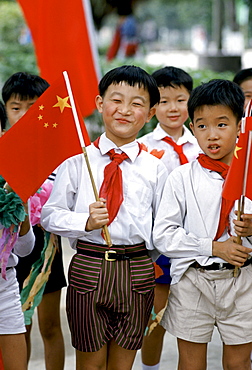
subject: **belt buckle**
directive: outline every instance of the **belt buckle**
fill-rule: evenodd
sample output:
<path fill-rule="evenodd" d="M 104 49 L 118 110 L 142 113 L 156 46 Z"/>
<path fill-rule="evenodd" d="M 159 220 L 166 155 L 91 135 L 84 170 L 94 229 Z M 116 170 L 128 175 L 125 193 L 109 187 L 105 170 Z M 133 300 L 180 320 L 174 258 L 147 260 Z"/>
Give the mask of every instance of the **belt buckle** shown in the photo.
<path fill-rule="evenodd" d="M 109 257 L 109 253 L 115 254 L 118 253 L 114 250 L 106 250 L 105 253 L 105 260 L 108 261 L 113 262 L 117 260 L 113 258 L 111 258 Z"/>

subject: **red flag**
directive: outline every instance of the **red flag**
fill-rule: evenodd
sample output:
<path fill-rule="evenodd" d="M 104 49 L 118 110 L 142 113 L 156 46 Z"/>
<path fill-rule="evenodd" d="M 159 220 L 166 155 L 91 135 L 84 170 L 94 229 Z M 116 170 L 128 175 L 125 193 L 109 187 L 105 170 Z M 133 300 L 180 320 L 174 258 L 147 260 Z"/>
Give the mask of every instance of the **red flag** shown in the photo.
<path fill-rule="evenodd" d="M 252 117 L 247 117 L 245 125 L 245 132 L 241 133 L 235 149 L 234 156 L 226 179 L 224 184 L 222 197 L 228 199 L 233 200 L 240 199 L 241 195 L 244 195 L 252 200 Z"/>
<path fill-rule="evenodd" d="M 0 138 L 0 173 L 16 193 L 25 201 L 38 190 L 41 185 L 54 169 L 58 167 L 63 161 L 69 157 L 83 152 L 82 146 L 90 144 L 89 137 L 79 111 L 74 102 L 67 74 L 65 71 L 64 74 L 42 94 L 21 119 L 9 130 Z"/>
<path fill-rule="evenodd" d="M 69 2 L 69 0 L 18 0 L 21 6 L 33 39 L 38 66 L 40 70 L 40 75 L 44 78 L 51 84 L 59 74 L 66 70 L 68 71 L 74 93 L 78 98 L 82 113 L 84 117 L 91 115 L 95 107 L 95 97 L 98 93 L 98 73 L 97 52 L 93 40 L 94 34 L 91 14 L 89 0 L 76 0 Z"/>

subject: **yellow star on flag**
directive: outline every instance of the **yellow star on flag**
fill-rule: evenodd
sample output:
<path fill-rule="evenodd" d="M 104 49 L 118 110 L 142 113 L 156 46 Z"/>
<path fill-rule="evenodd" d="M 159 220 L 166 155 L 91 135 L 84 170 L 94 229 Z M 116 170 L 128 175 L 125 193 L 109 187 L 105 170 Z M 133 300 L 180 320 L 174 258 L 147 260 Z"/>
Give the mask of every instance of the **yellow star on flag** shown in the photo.
<path fill-rule="evenodd" d="M 46 128 L 50 125 L 48 123 L 44 123 L 44 127 Z"/>
<path fill-rule="evenodd" d="M 40 105 L 39 108 L 39 110 L 43 110 L 44 109 L 44 105 Z"/>
<path fill-rule="evenodd" d="M 53 126 L 53 128 L 57 128 L 58 123 L 54 123 Z"/>
<path fill-rule="evenodd" d="M 42 120 L 43 116 L 41 115 L 39 115 L 38 118 L 40 120 Z"/>
<path fill-rule="evenodd" d="M 58 102 L 52 107 L 59 107 L 62 114 L 63 111 L 66 107 L 71 108 L 71 105 L 67 102 L 69 98 L 69 96 L 68 96 L 64 98 L 62 98 L 56 95 Z"/>
<path fill-rule="evenodd" d="M 238 160 L 238 156 L 237 152 L 243 148 L 241 147 L 239 147 L 236 145 L 234 152 L 235 159 L 236 157 Z"/>

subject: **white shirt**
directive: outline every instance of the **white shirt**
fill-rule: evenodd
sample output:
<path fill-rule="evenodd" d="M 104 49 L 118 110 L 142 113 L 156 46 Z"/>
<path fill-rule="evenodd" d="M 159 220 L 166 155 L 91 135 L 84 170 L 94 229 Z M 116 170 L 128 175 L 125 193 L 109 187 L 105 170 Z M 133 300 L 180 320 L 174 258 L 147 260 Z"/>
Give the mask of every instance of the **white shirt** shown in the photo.
<path fill-rule="evenodd" d="M 191 264 L 196 261 L 201 265 L 209 265 L 215 262 L 220 263 L 227 262 L 219 258 L 212 256 L 212 242 L 216 234 L 219 222 L 222 186 L 224 180 L 218 173 L 204 168 L 196 160 L 177 168 L 169 175 L 165 186 L 154 226 L 153 235 L 154 243 L 159 252 L 171 258 L 171 268 L 172 284 L 176 284 Z M 252 213 L 252 202 L 246 198 L 245 207 L 245 213 Z M 235 235 L 232 219 L 236 218 L 233 208 L 230 214 L 231 235 Z M 249 238 L 244 238 L 242 242 L 244 246 L 251 247 L 251 237 Z M 226 230 L 218 241 L 223 241 L 227 240 L 229 236 Z"/>
<path fill-rule="evenodd" d="M 147 134 L 138 139 L 139 142 L 145 144 L 147 147 L 149 152 L 154 149 L 160 150 L 164 150 L 165 152 L 161 159 L 168 169 L 168 173 L 173 172 L 171 171 L 180 165 L 179 157 L 172 146 L 161 139 L 167 136 L 174 140 L 174 139 L 165 132 L 160 125 L 159 122 L 153 132 Z M 183 125 L 183 134 L 176 143 L 179 145 L 185 144 L 183 146 L 183 151 L 189 162 L 197 158 L 198 155 L 201 150 L 198 144 L 196 139 L 187 127 Z"/>
<path fill-rule="evenodd" d="M 155 217 L 162 193 L 167 174 L 166 168 L 161 161 L 144 151 L 139 154 L 139 146 L 137 141 L 122 146 L 119 151 L 114 143 L 103 134 L 99 141 L 100 150 L 93 145 L 87 147 L 88 156 L 98 193 L 102 183 L 104 167 L 111 161 L 106 153 L 111 149 L 115 149 L 119 152 L 123 151 L 130 157 L 119 165 L 122 171 L 124 200 L 115 219 L 108 227 L 113 244 L 122 244 L 131 245 L 145 241 L 147 249 L 154 249 L 152 241 L 152 231 L 153 217 Z M 102 244 L 106 244 L 101 235 L 101 229 L 85 232 L 85 227 L 89 214 L 89 205 L 95 201 L 94 194 L 83 154 L 67 159 L 58 170 L 51 196 L 43 208 L 41 217 L 42 225 L 46 230 L 68 238 L 72 247 L 75 248 L 77 239 Z"/>

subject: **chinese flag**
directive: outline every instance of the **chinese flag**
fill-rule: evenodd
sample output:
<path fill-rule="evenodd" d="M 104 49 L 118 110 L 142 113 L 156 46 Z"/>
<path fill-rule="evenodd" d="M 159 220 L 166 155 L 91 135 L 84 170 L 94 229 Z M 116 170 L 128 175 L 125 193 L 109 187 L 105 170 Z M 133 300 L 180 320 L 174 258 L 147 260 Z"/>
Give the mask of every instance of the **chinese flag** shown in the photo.
<path fill-rule="evenodd" d="M 59 74 L 66 70 L 68 71 L 74 93 L 78 98 L 79 103 L 83 117 L 90 115 L 95 108 L 95 97 L 98 93 L 98 63 L 97 52 L 93 41 L 94 33 L 89 0 L 18 0 L 24 14 L 27 24 L 30 29 L 33 39 L 37 62 L 41 77 L 45 79 L 51 84 Z"/>
<path fill-rule="evenodd" d="M 224 184 L 222 197 L 226 199 L 233 200 L 240 199 L 241 195 L 244 195 L 252 200 L 252 144 L 251 140 L 252 134 L 252 117 L 247 117 L 245 125 L 245 132 L 241 133 L 235 149 L 234 156 L 226 179 Z"/>
<path fill-rule="evenodd" d="M 74 102 L 71 89 L 67 83 L 71 84 L 65 71 L 60 78 L 43 93 L 20 120 L 0 138 L 0 173 L 12 188 L 20 197 L 25 203 L 29 197 L 35 193 L 50 174 L 56 168 L 66 159 L 71 156 L 82 153 L 82 146 L 90 144 L 89 137 L 79 111 Z M 77 126 L 74 118 L 77 114 Z M 80 135 L 78 135 L 78 126 Z"/>

